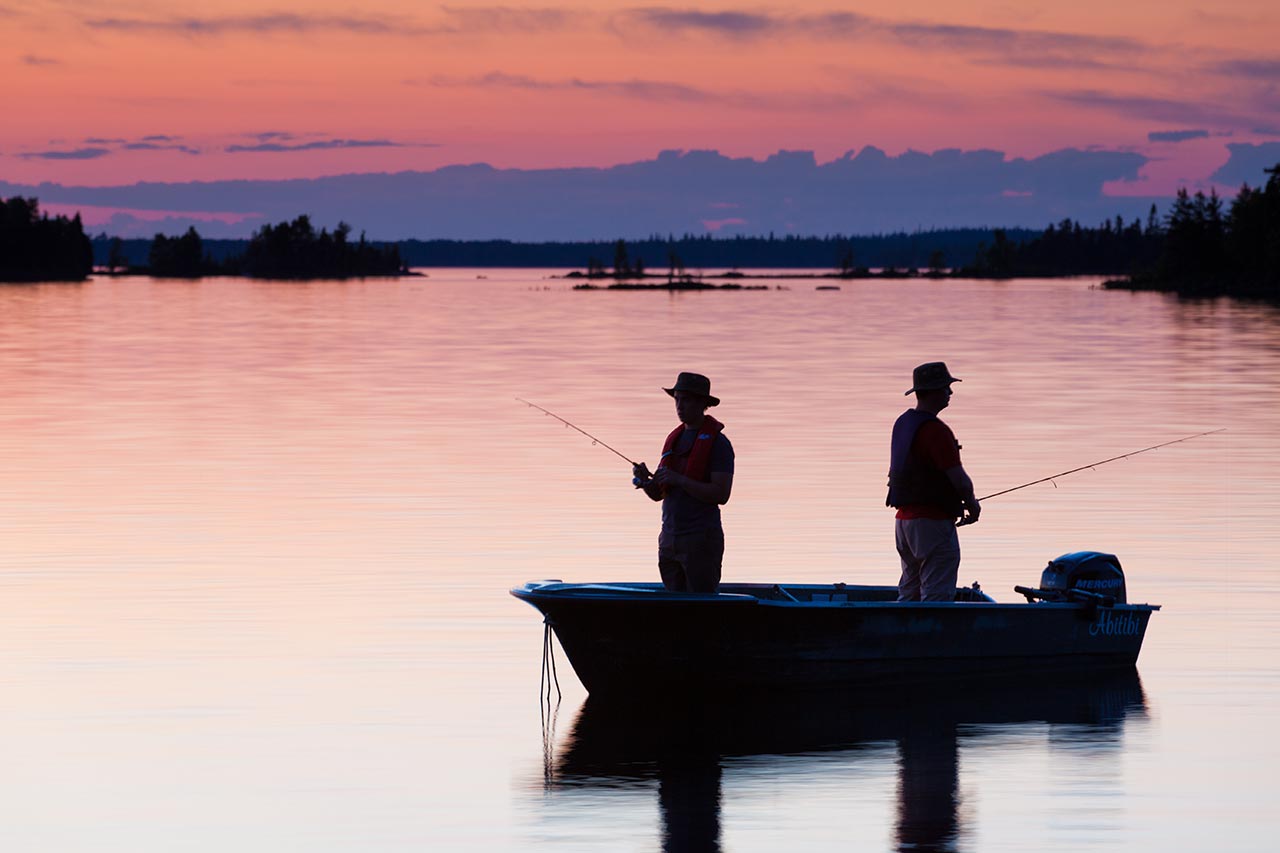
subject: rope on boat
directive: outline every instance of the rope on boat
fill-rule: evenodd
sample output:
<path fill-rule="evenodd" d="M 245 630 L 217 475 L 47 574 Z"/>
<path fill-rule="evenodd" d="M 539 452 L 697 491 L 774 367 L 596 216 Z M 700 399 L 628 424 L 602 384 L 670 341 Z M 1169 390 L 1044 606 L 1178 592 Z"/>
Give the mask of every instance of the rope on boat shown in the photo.
<path fill-rule="evenodd" d="M 542 667 L 540 682 L 540 701 L 544 700 L 550 705 L 552 685 L 554 685 L 557 701 L 562 697 L 562 692 L 558 682 L 558 677 L 555 660 L 553 634 L 549 622 L 544 619 L 544 629 Z"/>
<path fill-rule="evenodd" d="M 544 776 L 544 786 L 549 787 L 553 784 L 555 775 L 554 748 L 556 724 L 560 702 L 562 695 L 556 670 L 552 632 L 549 622 L 544 617 L 544 630 L 542 668 L 540 683 L 539 705 L 542 724 L 542 737 Z M 553 706 L 551 690 L 553 684 L 556 692 L 556 698 Z"/>

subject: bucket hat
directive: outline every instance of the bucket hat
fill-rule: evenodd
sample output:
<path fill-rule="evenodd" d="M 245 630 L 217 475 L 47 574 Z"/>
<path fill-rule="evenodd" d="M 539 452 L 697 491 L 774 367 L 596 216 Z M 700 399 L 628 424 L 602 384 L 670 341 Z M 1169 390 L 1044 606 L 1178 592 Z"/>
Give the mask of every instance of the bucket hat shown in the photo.
<path fill-rule="evenodd" d="M 913 371 L 913 387 L 904 393 L 904 396 L 920 391 L 938 390 L 950 387 L 952 383 L 962 381 L 958 378 L 952 376 L 944 362 L 931 362 L 917 366 Z"/>
<path fill-rule="evenodd" d="M 677 392 L 696 394 L 707 398 L 709 408 L 720 404 L 720 399 L 710 394 L 710 381 L 708 377 L 700 374 L 689 372 L 680 372 L 673 387 L 662 389 L 673 398 Z"/>

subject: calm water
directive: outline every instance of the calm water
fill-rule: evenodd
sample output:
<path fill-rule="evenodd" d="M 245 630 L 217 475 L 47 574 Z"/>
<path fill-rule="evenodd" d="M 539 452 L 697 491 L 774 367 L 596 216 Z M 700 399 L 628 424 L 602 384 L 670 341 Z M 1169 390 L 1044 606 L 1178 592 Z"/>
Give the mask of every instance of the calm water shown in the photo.
<path fill-rule="evenodd" d="M 581 293 L 532 271 L 433 271 L 429 278 L 352 283 L 156 282 L 144 279 L 0 288 L 0 755 L 0 848 L 27 851 L 705 850 L 1273 850 L 1280 688 L 1276 438 L 1280 433 L 1280 312 L 1263 307 L 1098 291 L 1088 282 L 865 282 L 822 293 L 803 280 L 773 291 L 724 293 Z M 626 463 L 512 398 L 533 399 L 651 465 L 675 417 L 662 387 L 684 368 L 709 373 L 739 459 L 734 495 L 726 510 L 726 577 L 744 580 L 893 583 L 892 515 L 883 507 L 888 431 L 916 363 L 937 358 L 963 378 L 948 414 L 981 494 L 1198 431 L 1229 430 L 990 500 L 979 525 L 963 530 L 963 576 L 1007 602 L 1056 555 L 1081 548 L 1113 551 L 1124 561 L 1132 600 L 1159 603 L 1139 666 L 1140 680 L 955 695 L 793 698 L 775 707 L 698 709 L 680 723 L 589 703 L 561 657 L 562 702 L 540 714 L 541 620 L 505 590 L 528 579 L 653 580 L 657 508 L 630 488 Z"/>

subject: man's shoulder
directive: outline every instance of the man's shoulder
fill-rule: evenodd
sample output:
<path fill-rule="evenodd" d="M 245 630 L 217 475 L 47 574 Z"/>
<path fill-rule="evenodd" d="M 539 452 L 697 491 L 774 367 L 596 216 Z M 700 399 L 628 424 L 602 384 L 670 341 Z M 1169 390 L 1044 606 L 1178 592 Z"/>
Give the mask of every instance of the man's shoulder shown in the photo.
<path fill-rule="evenodd" d="M 712 470 L 720 471 L 731 470 L 735 459 L 735 453 L 731 441 L 721 432 L 713 444 L 711 449 L 712 463 L 711 461 Z"/>

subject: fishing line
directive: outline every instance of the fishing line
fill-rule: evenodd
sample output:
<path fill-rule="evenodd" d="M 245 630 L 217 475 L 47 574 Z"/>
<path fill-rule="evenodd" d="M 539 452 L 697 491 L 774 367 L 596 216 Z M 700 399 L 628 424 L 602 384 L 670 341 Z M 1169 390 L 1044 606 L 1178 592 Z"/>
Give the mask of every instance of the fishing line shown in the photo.
<path fill-rule="evenodd" d="M 991 498 L 1019 490 L 1039 483 L 1050 482 L 1067 475 L 1088 469 L 1092 469 L 1107 463 L 1127 458 L 1156 449 L 1200 437 L 1225 431 L 1226 427 L 1199 433 L 1134 451 L 1082 466 L 1042 478 L 979 498 L 979 502 L 985 501 Z"/>

